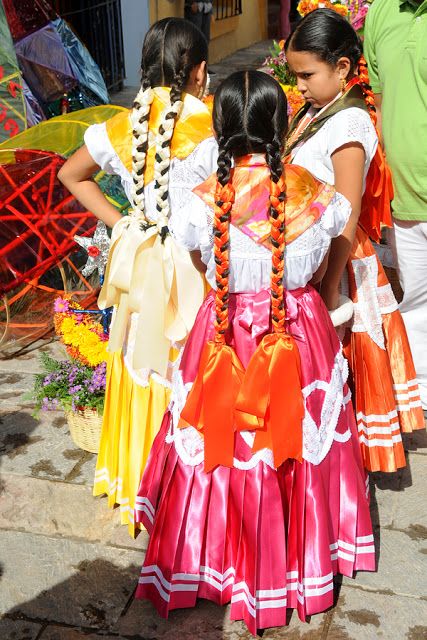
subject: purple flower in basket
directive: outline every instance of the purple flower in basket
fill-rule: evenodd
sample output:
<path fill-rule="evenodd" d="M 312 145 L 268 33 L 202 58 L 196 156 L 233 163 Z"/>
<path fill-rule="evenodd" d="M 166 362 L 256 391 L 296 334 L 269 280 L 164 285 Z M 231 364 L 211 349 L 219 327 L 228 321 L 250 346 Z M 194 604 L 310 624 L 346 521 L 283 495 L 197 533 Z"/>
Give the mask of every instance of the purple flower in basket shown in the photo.
<path fill-rule="evenodd" d="M 82 390 L 82 385 L 74 385 L 69 388 L 69 393 L 73 395 L 78 393 L 78 392 Z"/>
<path fill-rule="evenodd" d="M 50 385 L 52 381 L 54 376 L 53 376 L 52 372 L 45 377 L 43 381 L 43 385 L 44 387 Z"/>
<path fill-rule="evenodd" d="M 90 393 L 94 393 L 106 390 L 105 389 L 106 379 L 105 363 L 102 363 L 95 368 L 92 377 L 91 381 L 89 384 L 88 389 Z"/>

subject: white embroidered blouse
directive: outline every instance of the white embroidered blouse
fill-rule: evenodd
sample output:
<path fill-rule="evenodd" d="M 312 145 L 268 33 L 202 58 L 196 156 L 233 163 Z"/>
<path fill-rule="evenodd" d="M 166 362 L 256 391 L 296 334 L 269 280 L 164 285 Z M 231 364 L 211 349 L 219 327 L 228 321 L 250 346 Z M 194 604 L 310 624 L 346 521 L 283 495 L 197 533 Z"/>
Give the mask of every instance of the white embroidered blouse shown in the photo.
<path fill-rule="evenodd" d="M 365 153 L 365 162 L 364 179 L 365 179 L 378 145 L 378 139 L 375 129 L 367 112 L 357 107 L 352 107 L 340 111 L 329 118 L 323 126 L 312 136 L 306 141 L 298 145 L 292 153 L 292 162 L 305 168 L 321 181 L 331 184 L 335 184 L 334 172 L 331 157 L 334 152 L 344 145 L 352 142 L 356 142 L 362 145 Z"/>
<path fill-rule="evenodd" d="M 340 194 L 336 194 L 321 218 L 295 240 L 286 247 L 285 286 L 290 290 L 306 285 L 320 266 L 327 253 L 332 238 L 340 235 L 348 220 L 351 210 L 350 203 Z M 230 292 L 255 292 L 269 288 L 271 273 L 271 252 L 265 247 L 257 243 L 235 227 L 230 226 L 230 273 L 229 280 Z M 171 216 L 170 229 L 177 242 L 190 251 L 200 249 L 203 261 L 207 266 L 206 278 L 211 286 L 215 289 L 215 264 L 213 250 L 213 211 L 198 195 L 191 194 L 184 209 Z"/>

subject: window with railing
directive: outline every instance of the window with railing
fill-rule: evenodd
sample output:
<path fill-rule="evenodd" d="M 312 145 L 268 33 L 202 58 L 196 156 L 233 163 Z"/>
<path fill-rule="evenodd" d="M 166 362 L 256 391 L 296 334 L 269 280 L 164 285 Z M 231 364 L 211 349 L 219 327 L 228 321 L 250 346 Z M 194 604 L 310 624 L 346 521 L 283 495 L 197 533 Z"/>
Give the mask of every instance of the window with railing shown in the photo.
<path fill-rule="evenodd" d="M 242 14 L 242 0 L 214 0 L 214 14 L 216 20 L 220 20 L 235 16 Z"/>
<path fill-rule="evenodd" d="M 50 4 L 66 21 L 70 23 L 77 34 L 86 46 L 100 68 L 108 89 L 112 91 L 121 90 L 125 74 L 120 0 L 50 0 Z"/>

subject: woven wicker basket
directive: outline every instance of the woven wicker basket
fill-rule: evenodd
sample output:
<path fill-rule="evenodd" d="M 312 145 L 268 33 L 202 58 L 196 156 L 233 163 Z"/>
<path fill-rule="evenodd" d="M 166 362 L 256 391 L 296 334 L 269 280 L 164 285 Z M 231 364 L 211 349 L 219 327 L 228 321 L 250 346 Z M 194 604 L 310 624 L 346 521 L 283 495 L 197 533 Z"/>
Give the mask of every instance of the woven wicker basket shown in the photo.
<path fill-rule="evenodd" d="M 74 442 L 79 448 L 92 453 L 98 453 L 101 433 L 102 421 L 102 416 L 96 410 L 88 409 L 85 409 L 74 412 L 67 412 L 66 416 L 70 431 L 71 436 Z"/>

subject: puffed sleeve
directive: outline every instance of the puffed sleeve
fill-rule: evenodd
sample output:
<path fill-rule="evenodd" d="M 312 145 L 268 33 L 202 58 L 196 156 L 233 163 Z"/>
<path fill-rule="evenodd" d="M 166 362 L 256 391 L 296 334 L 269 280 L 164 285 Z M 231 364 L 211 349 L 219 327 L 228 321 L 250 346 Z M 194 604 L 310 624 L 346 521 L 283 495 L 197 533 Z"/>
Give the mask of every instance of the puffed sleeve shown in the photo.
<path fill-rule="evenodd" d="M 341 235 L 349 219 L 351 212 L 350 202 L 342 195 L 337 192 L 321 217 L 294 241 L 287 245 L 286 250 L 285 286 L 290 290 L 307 285 L 322 263 L 330 246 L 332 238 Z"/>
<path fill-rule="evenodd" d="M 192 164 L 192 170 L 194 178 L 194 184 L 195 186 L 204 181 L 217 170 L 218 146 L 214 137 L 209 137 L 200 143 L 194 152 L 194 156 Z"/>
<path fill-rule="evenodd" d="M 351 214 L 351 205 L 347 198 L 340 193 L 336 192 L 331 202 L 326 209 L 323 215 L 320 219 L 320 226 L 330 239 L 340 236 L 346 226 Z"/>
<path fill-rule="evenodd" d="M 94 124 L 88 127 L 84 135 L 84 141 L 89 153 L 97 165 L 108 174 L 118 173 L 116 167 L 114 166 L 117 160 L 117 156 L 108 137 L 106 129 L 106 123 Z"/>
<path fill-rule="evenodd" d="M 339 148 L 349 143 L 356 142 L 362 145 L 365 152 L 366 160 L 370 163 L 375 154 L 378 142 L 376 131 L 367 112 L 356 107 L 352 107 L 341 111 L 334 115 L 329 121 L 329 126 L 327 132 L 327 152 L 330 157 Z"/>
<path fill-rule="evenodd" d="M 201 250 L 202 254 L 202 260 L 204 255 L 208 261 L 213 241 L 213 232 L 212 213 L 209 207 L 205 204 L 203 200 L 193 193 L 189 192 L 187 201 L 185 205 L 172 213 L 169 223 L 169 228 L 172 235 L 178 244 L 189 251 L 197 250 Z"/>

